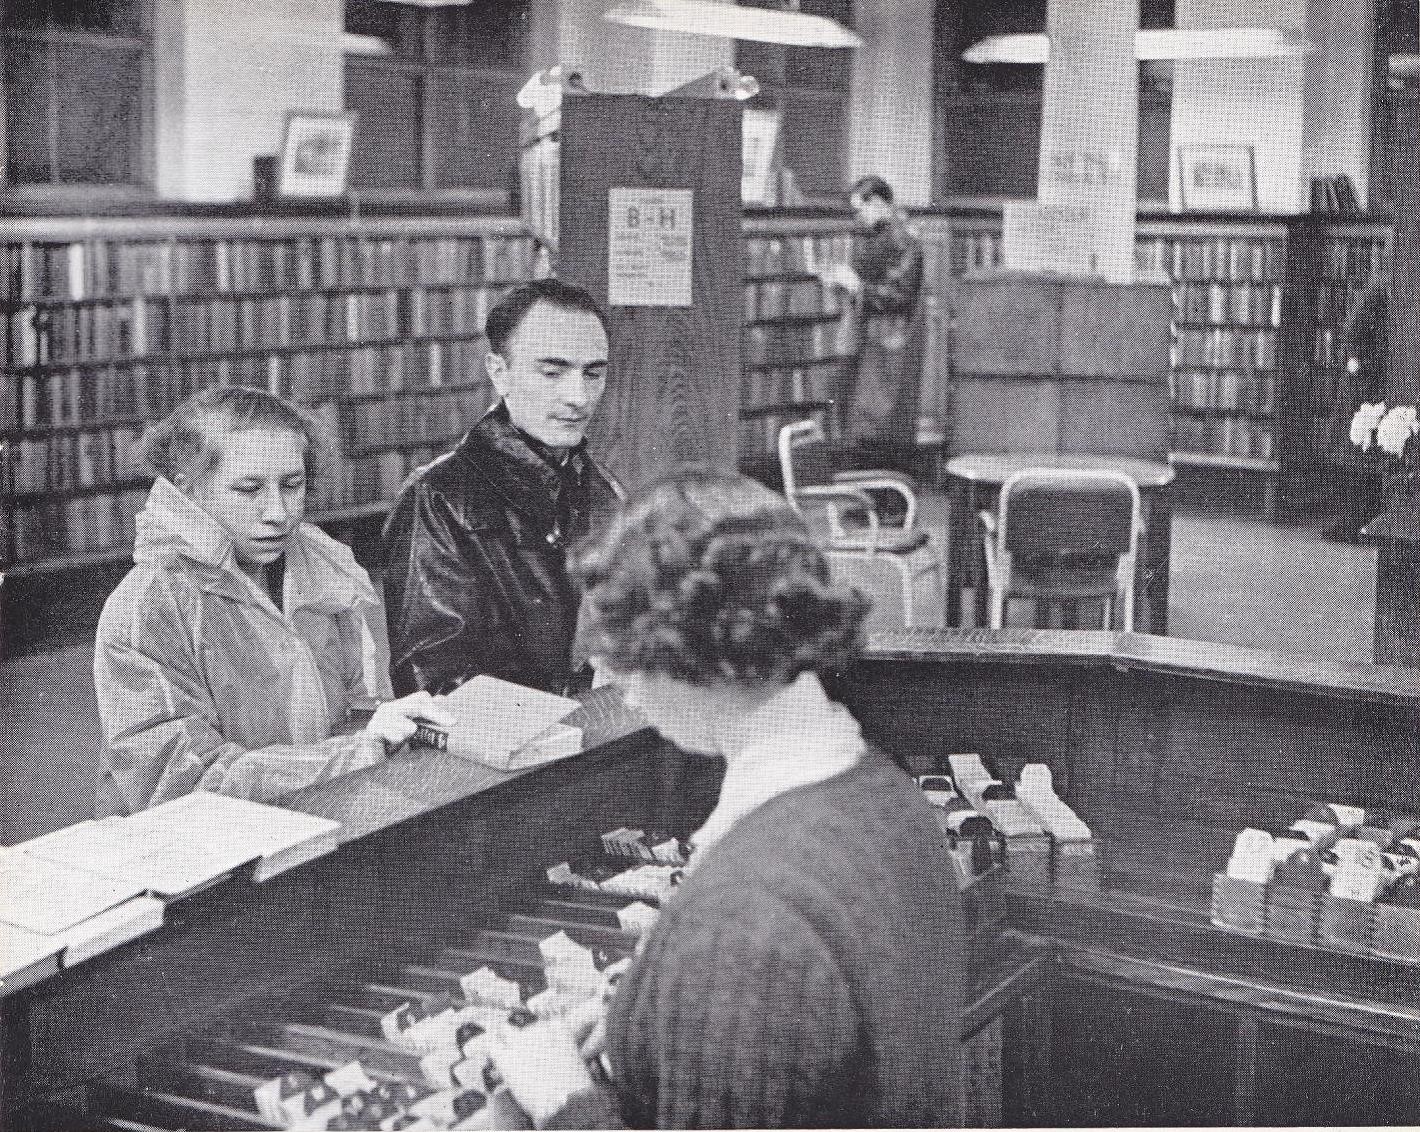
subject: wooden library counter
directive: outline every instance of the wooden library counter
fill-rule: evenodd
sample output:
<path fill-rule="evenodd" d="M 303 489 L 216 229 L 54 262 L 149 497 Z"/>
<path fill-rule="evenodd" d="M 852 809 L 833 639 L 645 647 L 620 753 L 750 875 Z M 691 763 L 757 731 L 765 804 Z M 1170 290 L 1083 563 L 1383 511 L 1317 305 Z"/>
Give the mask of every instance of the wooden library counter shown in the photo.
<path fill-rule="evenodd" d="M 975 906 L 966 1088 L 972 1124 L 1386 1123 L 1420 1106 L 1420 983 L 1417 965 L 1246 936 L 1217 927 L 1209 919 L 1210 876 L 1223 865 L 1231 830 L 1290 819 L 1308 799 L 1403 807 L 1412 796 L 1420 750 L 1420 689 L 1399 670 L 1301 663 L 1242 650 L 1108 633 L 917 631 L 876 636 L 866 657 L 835 684 L 874 742 L 911 767 L 956 751 L 978 751 L 1004 781 L 1028 761 L 1048 761 L 1060 791 L 1100 837 L 1099 873 L 1078 885 L 1008 873 L 1003 891 Z M 420 962 L 429 949 L 479 933 L 527 905 L 542 870 L 619 824 L 689 832 L 704 817 L 715 791 L 716 763 L 683 757 L 642 726 L 610 688 L 584 700 L 585 753 L 520 775 L 495 774 L 429 751 L 291 796 L 291 807 L 342 822 L 342 844 L 323 857 L 259 884 L 240 874 L 168 906 L 160 929 L 3 997 L 3 1123 L 9 1129 L 45 1128 L 84 1112 L 85 1127 L 264 1127 L 257 1117 L 212 1100 L 226 1076 L 199 1062 L 204 1053 L 259 1031 L 295 1057 L 367 1048 L 334 1025 L 343 1008 L 312 1002 L 317 992 L 385 962 Z M 327 1019 L 314 1037 L 310 1011 Z"/>

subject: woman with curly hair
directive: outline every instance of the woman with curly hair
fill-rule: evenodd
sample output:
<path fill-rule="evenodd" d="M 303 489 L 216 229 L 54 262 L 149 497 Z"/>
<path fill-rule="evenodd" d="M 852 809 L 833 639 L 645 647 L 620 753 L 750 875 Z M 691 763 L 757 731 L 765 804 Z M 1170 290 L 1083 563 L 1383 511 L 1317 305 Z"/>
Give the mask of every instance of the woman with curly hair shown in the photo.
<path fill-rule="evenodd" d="M 769 490 L 740 476 L 689 467 L 646 490 L 579 563 L 586 590 L 583 618 L 588 645 L 654 727 L 682 748 L 726 760 L 719 802 L 694 838 L 687 878 L 666 905 L 606 1009 L 604 1047 L 611 1085 L 594 1085 L 581 1057 L 590 1051 L 575 1021 L 547 1022 L 501 1035 L 493 1056 L 512 1094 L 539 1127 L 941 1126 L 959 1124 L 963 950 L 960 901 L 935 819 L 921 792 L 889 759 L 866 744 L 852 715 L 826 695 L 819 674 L 846 664 L 857 649 L 866 603 L 858 593 L 832 584 L 824 557 L 798 515 Z"/>
<path fill-rule="evenodd" d="M 130 813 L 201 789 L 260 801 L 379 762 L 411 736 L 421 718 L 447 722 L 447 712 L 424 693 L 383 703 L 363 729 L 345 735 L 351 704 L 366 698 L 389 698 L 388 658 L 381 599 L 349 548 L 303 522 L 307 489 L 322 439 L 316 426 L 297 406 L 257 388 L 219 385 L 192 396 L 145 433 L 143 452 L 157 478 L 138 520 L 133 569 L 109 597 L 98 624 L 94 672 L 103 737 L 96 805 L 99 816 Z"/>

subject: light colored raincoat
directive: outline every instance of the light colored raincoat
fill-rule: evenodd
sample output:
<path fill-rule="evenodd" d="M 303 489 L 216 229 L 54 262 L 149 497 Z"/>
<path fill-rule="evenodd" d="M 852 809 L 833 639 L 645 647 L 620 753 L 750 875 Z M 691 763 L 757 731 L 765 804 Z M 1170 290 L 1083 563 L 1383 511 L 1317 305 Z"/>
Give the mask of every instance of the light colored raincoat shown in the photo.
<path fill-rule="evenodd" d="M 390 696 L 385 621 L 380 598 L 348 547 L 303 523 L 287 549 L 282 612 L 237 565 L 231 542 L 221 525 L 164 478 L 158 478 L 140 515 L 132 569 L 108 599 L 99 622 L 95 656 L 95 682 L 104 738 L 96 805 L 99 815 L 134 812 L 199 788 L 260 801 L 379 762 L 385 756 L 382 740 L 366 732 L 331 736 L 346 723 L 352 699 Z"/>

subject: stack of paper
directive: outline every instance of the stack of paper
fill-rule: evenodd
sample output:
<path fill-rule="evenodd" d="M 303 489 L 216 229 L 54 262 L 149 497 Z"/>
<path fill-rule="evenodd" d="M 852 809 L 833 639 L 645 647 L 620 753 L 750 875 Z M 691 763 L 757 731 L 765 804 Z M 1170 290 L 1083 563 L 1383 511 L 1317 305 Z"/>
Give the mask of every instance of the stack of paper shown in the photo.
<path fill-rule="evenodd" d="M 153 929 L 162 923 L 163 904 L 142 895 L 143 887 L 135 882 L 113 878 L 30 855 L 25 846 L 16 846 L 0 856 L 0 979 L 10 980 L 27 973 L 26 982 L 53 972 L 62 963 L 73 964 Z"/>
<path fill-rule="evenodd" d="M 133 815 L 84 823 L 26 845 L 31 853 L 54 863 L 79 868 L 132 885 L 169 899 L 186 895 L 249 863 L 258 862 L 254 878 L 259 881 L 333 849 L 340 824 L 323 818 L 204 791 L 198 791 Z"/>

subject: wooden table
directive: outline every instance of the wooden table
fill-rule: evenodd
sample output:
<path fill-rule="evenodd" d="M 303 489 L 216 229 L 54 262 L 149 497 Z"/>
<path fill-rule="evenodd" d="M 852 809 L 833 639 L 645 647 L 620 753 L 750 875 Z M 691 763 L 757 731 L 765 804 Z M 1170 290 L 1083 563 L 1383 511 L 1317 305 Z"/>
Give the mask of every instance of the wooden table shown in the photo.
<path fill-rule="evenodd" d="M 1171 530 L 1171 486 L 1176 475 L 1169 464 L 1122 456 L 1048 452 L 964 453 L 946 461 L 946 487 L 950 504 L 946 619 L 949 626 L 961 626 L 960 598 L 964 587 L 972 587 L 976 626 L 981 627 L 987 623 L 988 598 L 984 553 L 978 531 L 977 512 L 995 509 L 1000 487 L 1012 473 L 1027 468 L 1119 471 L 1131 477 L 1140 490 L 1144 525 L 1135 571 L 1137 622 L 1144 632 L 1163 634 L 1167 632 Z"/>

